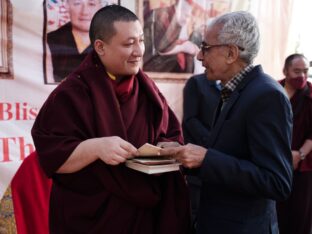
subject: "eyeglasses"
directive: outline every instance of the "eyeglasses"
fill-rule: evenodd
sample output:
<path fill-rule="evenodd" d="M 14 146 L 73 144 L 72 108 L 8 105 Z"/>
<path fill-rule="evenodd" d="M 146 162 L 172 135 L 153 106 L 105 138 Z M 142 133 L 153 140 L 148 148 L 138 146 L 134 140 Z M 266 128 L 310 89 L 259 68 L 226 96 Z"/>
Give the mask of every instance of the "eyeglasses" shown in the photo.
<path fill-rule="evenodd" d="M 232 44 L 222 44 L 212 45 L 208 45 L 204 42 L 203 41 L 200 47 L 200 49 L 203 55 L 211 48 L 216 47 L 226 46 L 230 46 Z M 242 47 L 235 45 L 239 50 L 243 51 L 246 50 Z"/>

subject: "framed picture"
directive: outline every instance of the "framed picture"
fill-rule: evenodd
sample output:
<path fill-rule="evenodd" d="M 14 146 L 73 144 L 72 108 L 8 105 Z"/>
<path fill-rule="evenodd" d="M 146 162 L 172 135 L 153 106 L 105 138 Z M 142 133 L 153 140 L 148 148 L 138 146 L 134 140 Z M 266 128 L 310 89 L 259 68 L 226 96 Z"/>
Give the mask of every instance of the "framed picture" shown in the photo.
<path fill-rule="evenodd" d="M 148 73 L 151 78 L 156 79 L 187 79 L 193 74 L 202 73 L 204 70 L 201 63 L 196 58 L 200 45 L 203 40 L 204 27 L 211 19 L 223 13 L 231 11 L 231 0 L 139 0 L 138 5 L 142 4 L 145 41 L 145 52 L 143 62 L 143 70 Z"/>
<path fill-rule="evenodd" d="M 83 60 L 87 54 L 91 51 L 91 47 L 89 39 L 89 28 L 93 14 L 101 8 L 107 5 L 114 4 L 120 4 L 120 0 L 44 0 L 44 19 L 43 46 L 44 54 L 43 58 L 44 84 L 56 84 L 60 82 L 78 66 Z"/>
<path fill-rule="evenodd" d="M 12 6 L 9 0 L 0 0 L 0 55 L 0 79 L 13 79 L 13 75 L 12 54 L 12 16 Z"/>

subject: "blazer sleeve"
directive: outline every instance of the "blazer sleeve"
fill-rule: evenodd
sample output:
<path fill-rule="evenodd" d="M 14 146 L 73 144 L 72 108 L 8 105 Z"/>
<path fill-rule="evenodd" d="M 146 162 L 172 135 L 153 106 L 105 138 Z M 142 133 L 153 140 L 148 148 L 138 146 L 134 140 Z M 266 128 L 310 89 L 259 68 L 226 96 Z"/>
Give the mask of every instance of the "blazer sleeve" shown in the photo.
<path fill-rule="evenodd" d="M 194 143 L 202 145 L 205 145 L 205 141 L 209 138 L 210 131 L 204 126 L 199 117 L 201 92 L 199 90 L 197 85 L 198 85 L 195 78 L 190 78 L 186 84 L 183 91 L 183 120 L 182 124 L 184 136 L 185 143 Z M 212 115 L 215 113 L 211 113 Z"/>
<path fill-rule="evenodd" d="M 290 104 L 286 96 L 281 92 L 276 91 L 270 92 L 266 92 L 251 102 L 246 111 L 246 118 L 238 129 L 240 131 L 245 131 L 246 138 L 241 140 L 241 147 L 245 147 L 249 155 L 235 155 L 227 154 L 212 148 L 208 149 L 206 156 L 200 169 L 200 176 L 204 182 L 221 187 L 230 192 L 263 198 L 278 200 L 283 200 L 287 198 L 291 192 L 293 172 L 291 150 L 290 150 L 292 130 L 292 113 Z"/>

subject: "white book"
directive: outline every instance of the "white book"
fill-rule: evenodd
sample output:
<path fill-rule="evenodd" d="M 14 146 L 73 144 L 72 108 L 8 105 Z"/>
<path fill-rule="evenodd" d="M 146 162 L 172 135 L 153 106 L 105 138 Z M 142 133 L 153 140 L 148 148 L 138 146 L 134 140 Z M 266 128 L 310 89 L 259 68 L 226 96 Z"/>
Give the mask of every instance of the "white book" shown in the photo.
<path fill-rule="evenodd" d="M 180 166 L 182 164 L 177 162 L 176 161 L 165 164 L 152 165 L 148 164 L 143 164 L 139 162 L 135 162 L 134 160 L 127 160 L 125 164 L 128 167 L 135 170 L 140 171 L 144 173 L 151 174 L 156 174 L 180 170 Z"/>
<path fill-rule="evenodd" d="M 147 165 L 157 165 L 168 164 L 175 163 L 176 161 L 175 159 L 168 157 L 154 156 L 156 157 L 136 157 L 131 160 L 134 162 L 135 162 Z"/>

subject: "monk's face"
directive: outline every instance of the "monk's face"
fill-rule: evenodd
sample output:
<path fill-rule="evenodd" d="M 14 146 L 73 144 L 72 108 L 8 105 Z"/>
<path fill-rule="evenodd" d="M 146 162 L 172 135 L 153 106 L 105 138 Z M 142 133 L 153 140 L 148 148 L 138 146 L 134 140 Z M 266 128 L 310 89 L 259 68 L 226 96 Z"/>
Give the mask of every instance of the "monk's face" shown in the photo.
<path fill-rule="evenodd" d="M 108 43 L 102 42 L 103 48 L 103 53 L 99 54 L 100 58 L 108 72 L 116 76 L 134 75 L 138 73 L 143 57 L 144 51 L 145 51 L 143 30 L 141 25 L 139 21 L 135 21 L 125 22 L 119 21 L 114 23 L 114 26 L 116 30 L 116 34 L 112 37 Z"/>
<path fill-rule="evenodd" d="M 286 79 L 286 83 L 290 86 L 295 89 L 303 89 L 306 85 L 308 77 L 309 64 L 308 60 L 302 57 L 298 57 L 293 59 L 288 67 L 283 70 Z"/>

